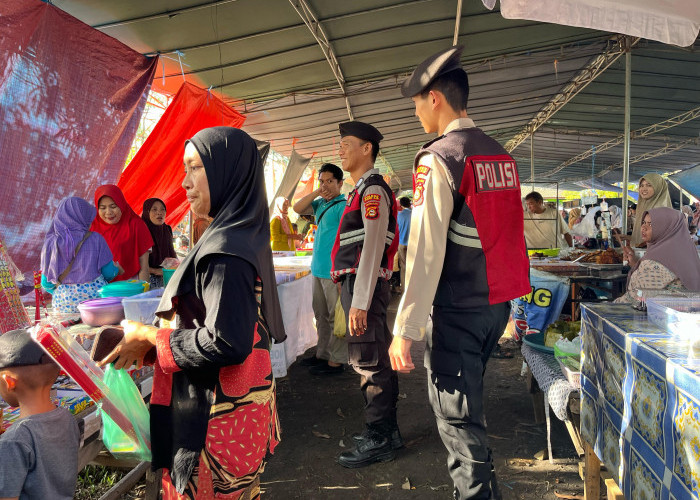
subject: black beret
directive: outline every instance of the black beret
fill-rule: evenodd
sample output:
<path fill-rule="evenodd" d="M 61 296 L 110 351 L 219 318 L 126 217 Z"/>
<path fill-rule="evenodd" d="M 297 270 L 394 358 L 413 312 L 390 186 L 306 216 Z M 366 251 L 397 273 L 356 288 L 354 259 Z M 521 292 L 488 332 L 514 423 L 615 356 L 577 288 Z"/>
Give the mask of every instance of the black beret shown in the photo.
<path fill-rule="evenodd" d="M 7 333 L 0 335 L 0 369 L 22 366 L 35 365 L 42 364 L 42 358 L 45 353 L 41 347 L 33 340 L 27 330 L 22 329 L 5 332 Z"/>
<path fill-rule="evenodd" d="M 363 140 L 371 142 L 378 145 L 383 138 L 383 135 L 373 126 L 363 122 L 357 121 L 350 121 L 339 124 L 339 130 L 341 138 L 347 136 L 353 136 Z"/>
<path fill-rule="evenodd" d="M 460 60 L 463 46 L 454 46 L 432 55 L 419 64 L 410 76 L 402 83 L 401 92 L 404 97 L 412 97 L 421 93 L 439 76 L 454 70 L 461 68 Z"/>

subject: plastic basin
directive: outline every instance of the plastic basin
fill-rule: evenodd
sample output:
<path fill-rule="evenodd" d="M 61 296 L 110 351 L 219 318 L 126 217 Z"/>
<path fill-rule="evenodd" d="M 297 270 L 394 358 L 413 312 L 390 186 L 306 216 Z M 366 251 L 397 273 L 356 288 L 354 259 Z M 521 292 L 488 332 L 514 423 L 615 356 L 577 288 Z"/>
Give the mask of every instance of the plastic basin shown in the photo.
<path fill-rule="evenodd" d="M 91 326 L 118 325 L 124 318 L 124 309 L 121 302 L 121 298 L 117 297 L 108 297 L 88 300 L 78 304 L 78 309 L 83 322 Z"/>
<path fill-rule="evenodd" d="M 104 298 L 109 297 L 127 297 L 139 294 L 148 291 L 150 285 L 148 282 L 140 280 L 130 280 L 124 281 L 113 282 L 106 285 L 99 290 L 99 295 Z"/>

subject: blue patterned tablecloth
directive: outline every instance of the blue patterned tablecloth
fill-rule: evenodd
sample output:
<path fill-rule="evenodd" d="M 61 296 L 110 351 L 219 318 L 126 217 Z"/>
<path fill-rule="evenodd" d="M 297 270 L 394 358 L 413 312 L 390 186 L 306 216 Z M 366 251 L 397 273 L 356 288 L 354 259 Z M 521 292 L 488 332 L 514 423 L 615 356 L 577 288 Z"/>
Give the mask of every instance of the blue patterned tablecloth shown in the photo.
<path fill-rule="evenodd" d="M 628 304 L 583 304 L 582 312 L 581 436 L 592 446 L 628 499 L 684 500 L 700 498 L 700 359 L 693 358 L 690 342 L 676 338 L 647 320 L 646 313 L 634 311 Z"/>

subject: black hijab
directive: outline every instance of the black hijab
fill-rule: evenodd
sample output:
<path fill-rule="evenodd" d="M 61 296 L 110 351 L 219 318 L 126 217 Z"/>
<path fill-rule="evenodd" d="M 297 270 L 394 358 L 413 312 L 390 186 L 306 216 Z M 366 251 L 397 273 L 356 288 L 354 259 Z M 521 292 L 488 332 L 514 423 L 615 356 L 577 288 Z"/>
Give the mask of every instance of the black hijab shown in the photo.
<path fill-rule="evenodd" d="M 187 142 L 191 142 L 201 157 L 209 184 L 211 207 L 209 214 L 213 219 L 209 227 L 172 276 L 165 290 L 157 311 L 160 317 L 172 317 L 174 298 L 194 292 L 196 266 L 207 255 L 221 254 L 235 256 L 244 259 L 254 266 L 263 283 L 262 311 L 271 335 L 279 343 L 286 338 L 278 297 L 272 257 L 263 169 L 254 140 L 241 130 L 229 127 L 212 127 L 200 131 Z"/>
<path fill-rule="evenodd" d="M 141 217 L 147 225 L 153 239 L 154 245 L 149 256 L 149 267 L 154 268 L 160 268 L 164 259 L 170 257 L 177 258 L 173 243 L 173 235 L 172 228 L 166 224 L 159 225 L 153 224 L 150 218 L 150 210 L 156 202 L 160 202 L 166 208 L 165 204 L 161 199 L 155 198 L 149 198 L 143 204 Z"/>

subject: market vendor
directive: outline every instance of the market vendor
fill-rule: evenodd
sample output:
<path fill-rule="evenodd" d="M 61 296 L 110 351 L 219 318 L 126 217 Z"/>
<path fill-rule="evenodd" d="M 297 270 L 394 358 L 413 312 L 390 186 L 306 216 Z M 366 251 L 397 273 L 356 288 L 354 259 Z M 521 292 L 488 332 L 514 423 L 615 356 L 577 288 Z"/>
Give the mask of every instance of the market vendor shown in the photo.
<path fill-rule="evenodd" d="M 173 245 L 173 232 L 171 226 L 165 224 L 166 206 L 164 202 L 158 198 L 149 198 L 144 203 L 142 209 L 142 219 L 146 224 L 153 239 L 153 246 L 148 258 L 148 264 L 150 276 L 150 285 L 151 289 L 158 288 L 162 288 L 164 284 L 162 264 L 166 258 L 178 258 Z"/>
<path fill-rule="evenodd" d="M 117 263 L 124 269 L 124 273 L 118 276 L 115 281 L 138 279 L 148 282 L 150 277 L 148 262 L 149 253 L 153 245 L 153 239 L 145 223 L 133 210 L 127 202 L 121 190 L 116 185 L 102 185 L 96 190 L 95 199 L 98 215 L 92 223 L 91 230 L 100 233 L 105 239 Z"/>
<path fill-rule="evenodd" d="M 568 226 L 564 221 L 560 214 L 556 209 L 545 206 L 543 198 L 540 193 L 533 191 L 525 197 L 527 209 L 524 215 L 524 231 L 527 248 L 531 249 L 560 248 L 565 240 L 569 247 L 573 246 L 572 238 L 568 230 Z"/>
<path fill-rule="evenodd" d="M 215 127 L 202 130 L 186 143 L 184 158 L 185 176 L 182 184 L 193 213 L 214 218 L 197 245 L 179 266 L 165 289 L 157 314 L 171 320 L 177 315 L 178 329 L 159 329 L 134 322 L 125 322 L 125 338 L 102 363 L 113 362 L 116 369 L 142 364 L 145 355 L 155 349 L 157 357 L 150 408 L 151 418 L 152 468 L 163 468 L 163 498 L 260 498 L 260 477 L 268 458 L 280 440 L 274 381 L 269 350 L 272 338 L 279 342 L 285 339 L 271 252 L 264 179 L 255 142 L 243 131 L 229 127 Z"/>
<path fill-rule="evenodd" d="M 77 197 L 68 197 L 61 201 L 44 240 L 41 256 L 41 287 L 53 295 L 52 302 L 53 309 L 61 313 L 78 313 L 77 305 L 81 302 L 99 297 L 98 290 L 124 271 L 113 260 L 113 255 L 102 235 L 89 231 L 90 225 L 95 218 L 97 211 L 88 201 Z"/>
<path fill-rule="evenodd" d="M 623 247 L 623 253 L 631 268 L 628 276 L 626 293 L 615 301 L 634 303 L 638 300 L 638 291 L 647 289 L 652 290 L 700 291 L 700 258 L 688 235 L 686 217 L 680 212 L 668 207 L 658 207 L 644 213 L 641 218 L 641 238 L 648 248 L 643 257 L 638 260 L 633 249 L 628 246 Z"/>
<path fill-rule="evenodd" d="M 667 181 L 657 173 L 648 173 L 640 179 L 638 187 L 639 195 L 638 203 L 636 209 L 636 214 L 643 214 L 653 208 L 660 207 L 666 207 L 673 208 L 668 190 Z M 643 241 L 641 235 L 641 229 L 642 217 L 635 217 L 634 224 L 630 241 L 631 246 L 637 247 L 642 246 Z"/>
<path fill-rule="evenodd" d="M 295 251 L 297 242 L 303 240 L 304 235 L 297 233 L 288 216 L 289 200 L 284 197 L 279 197 L 275 199 L 273 216 L 270 224 L 271 244 L 272 250 L 279 251 Z"/>

